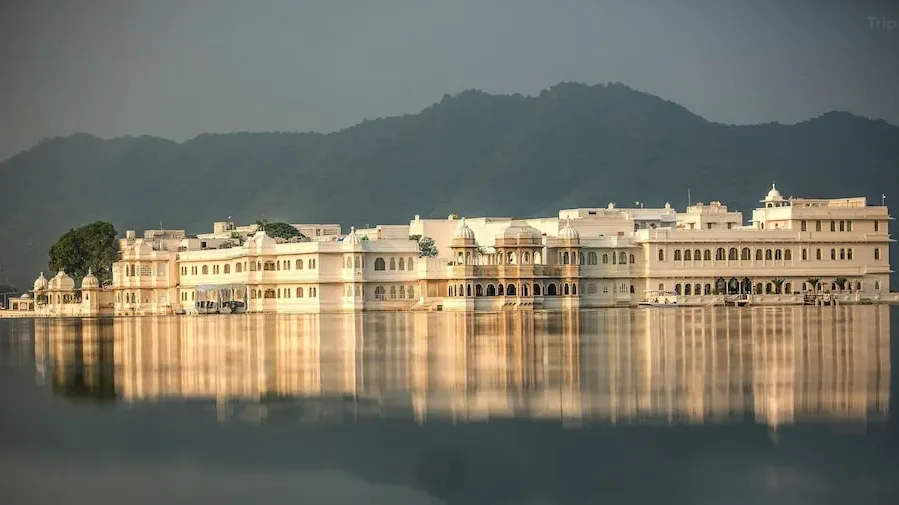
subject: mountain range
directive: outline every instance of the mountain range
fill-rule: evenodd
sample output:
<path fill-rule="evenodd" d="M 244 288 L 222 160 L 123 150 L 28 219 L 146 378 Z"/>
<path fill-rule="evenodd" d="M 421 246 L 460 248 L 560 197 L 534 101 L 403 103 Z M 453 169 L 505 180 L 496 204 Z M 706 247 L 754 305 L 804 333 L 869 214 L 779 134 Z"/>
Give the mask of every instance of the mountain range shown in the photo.
<path fill-rule="evenodd" d="M 198 232 L 211 230 L 212 221 L 232 218 L 240 224 L 262 219 L 292 222 L 358 224 L 405 223 L 418 214 L 427 217 L 495 215 L 524 217 L 556 214 L 560 208 L 641 202 L 646 206 L 686 206 L 688 188 L 694 201 L 718 200 L 748 216 L 774 180 L 784 195 L 815 197 L 864 196 L 879 204 L 881 193 L 894 194 L 899 180 L 899 126 L 835 110 L 797 124 L 730 125 L 710 122 L 677 104 L 617 83 L 590 85 L 563 82 L 533 96 L 492 94 L 471 90 L 448 96 L 415 114 L 369 120 L 333 133 L 255 133 L 203 134 L 182 143 L 148 136 L 101 139 L 86 133 L 49 139 L 0 163 L 0 201 L 4 202 L 0 225 L 0 265 L 10 280 L 26 290 L 39 271 L 47 271 L 48 248 L 66 230 L 99 219 L 112 221 L 118 230 L 166 227 Z M 897 255 L 893 246 L 890 259 L 895 266 Z"/>

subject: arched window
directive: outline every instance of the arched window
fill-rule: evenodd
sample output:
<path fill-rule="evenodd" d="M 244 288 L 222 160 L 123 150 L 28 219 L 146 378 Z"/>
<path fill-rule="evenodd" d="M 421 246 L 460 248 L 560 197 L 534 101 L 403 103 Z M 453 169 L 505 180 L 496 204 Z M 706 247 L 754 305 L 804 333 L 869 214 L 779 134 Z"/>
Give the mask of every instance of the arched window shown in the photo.
<path fill-rule="evenodd" d="M 547 292 L 545 293 L 549 296 L 556 296 L 557 294 L 557 289 L 555 284 L 553 283 L 549 283 L 547 287 Z"/>
<path fill-rule="evenodd" d="M 483 287 L 481 284 L 477 284 L 475 288 L 475 296 L 479 297 L 482 296 L 483 296 Z"/>
<path fill-rule="evenodd" d="M 582 253 L 578 253 L 579 261 L 579 265 L 584 265 L 585 261 L 584 254 Z"/>
<path fill-rule="evenodd" d="M 629 292 L 631 294 L 635 294 L 635 289 L 634 285 L 630 285 Z"/>
<path fill-rule="evenodd" d="M 274 289 L 268 289 L 264 291 L 264 298 L 267 299 L 272 299 L 276 298 L 276 293 Z"/>
<path fill-rule="evenodd" d="M 677 283 L 679 284 L 675 284 L 675 293 L 679 295 L 681 294 L 681 284 Z"/>
<path fill-rule="evenodd" d="M 488 284 L 486 288 L 486 296 L 496 296 L 496 292 L 495 288 L 493 284 Z"/>
<path fill-rule="evenodd" d="M 405 270 L 405 259 L 403 258 L 399 258 L 398 265 L 398 269 L 402 271 L 403 270 Z"/>
<path fill-rule="evenodd" d="M 538 251 L 537 250 L 534 254 L 534 263 L 537 264 L 542 264 L 542 257 L 540 252 Z"/>
<path fill-rule="evenodd" d="M 266 271 L 274 271 L 276 270 L 276 266 L 274 262 L 272 261 L 266 261 L 263 266 L 263 270 Z"/>
<path fill-rule="evenodd" d="M 570 292 L 570 288 L 568 283 L 565 283 L 563 286 L 563 295 L 567 296 Z"/>
<path fill-rule="evenodd" d="M 374 268 L 375 271 L 385 271 L 386 269 L 386 264 L 384 259 L 380 257 L 379 257 L 375 259 Z"/>
<path fill-rule="evenodd" d="M 408 286 L 406 292 L 407 290 L 407 297 L 410 299 L 415 299 L 414 288 L 413 286 Z"/>
<path fill-rule="evenodd" d="M 588 252 L 587 259 L 588 266 L 589 265 L 596 265 L 597 263 L 597 257 L 596 253 L 591 251 L 592 252 Z"/>
<path fill-rule="evenodd" d="M 374 293 L 375 299 L 378 300 L 382 301 L 386 299 L 386 294 L 385 289 L 384 287 L 379 285 L 375 288 Z"/>
<path fill-rule="evenodd" d="M 515 296 L 516 294 L 516 286 L 513 284 L 508 284 L 506 291 L 507 296 Z"/>
<path fill-rule="evenodd" d="M 772 260 L 772 250 L 770 249 L 766 249 L 765 252 L 765 260 Z"/>
<path fill-rule="evenodd" d="M 208 267 L 207 265 L 203 265 L 202 268 L 202 273 L 203 275 L 207 275 L 208 273 Z"/>
<path fill-rule="evenodd" d="M 498 284 L 497 289 L 497 295 L 499 296 L 503 296 L 504 294 L 504 287 L 502 284 Z"/>
<path fill-rule="evenodd" d="M 682 259 L 681 256 L 681 251 L 678 249 L 674 251 L 674 259 L 675 261 L 679 261 Z"/>
<path fill-rule="evenodd" d="M 611 253 L 611 263 L 614 264 L 612 265 L 617 264 L 617 256 L 615 252 Z"/>
<path fill-rule="evenodd" d="M 533 286 L 533 290 L 534 296 L 540 296 L 541 294 L 541 285 L 537 283 L 536 282 Z"/>
<path fill-rule="evenodd" d="M 508 252 L 507 255 L 507 264 L 511 265 L 516 264 L 514 252 Z"/>
<path fill-rule="evenodd" d="M 789 282 L 787 282 L 784 286 L 784 293 L 787 294 L 791 294 L 792 292 L 792 284 Z"/>
<path fill-rule="evenodd" d="M 790 261 L 791 259 L 792 261 L 792 254 L 791 249 L 785 249 L 784 252 L 784 260 Z"/>
<path fill-rule="evenodd" d="M 303 264 L 303 260 L 301 259 L 297 259 L 295 262 L 295 269 L 300 270 L 302 270 L 304 265 Z"/>
<path fill-rule="evenodd" d="M 831 220 L 833 221 L 830 221 L 830 231 L 833 232 L 835 231 L 835 221 Z"/>
<path fill-rule="evenodd" d="M 353 268 L 352 267 L 352 259 L 350 256 L 346 256 L 348 257 L 345 257 L 344 266 L 344 268 L 349 269 Z"/>
<path fill-rule="evenodd" d="M 393 300 L 397 298 L 396 288 L 395 286 L 391 286 L 390 289 L 390 299 Z"/>
<path fill-rule="evenodd" d="M 571 286 L 571 292 L 573 296 L 576 296 L 577 294 L 577 284 L 574 284 L 574 282 Z"/>
<path fill-rule="evenodd" d="M 619 264 L 626 264 L 627 257 L 625 252 L 619 252 Z"/>
<path fill-rule="evenodd" d="M 564 265 L 568 265 L 570 261 L 569 254 L 567 251 L 565 252 L 563 252 L 562 258 L 563 258 L 562 262 Z"/>
<path fill-rule="evenodd" d="M 235 264 L 235 272 L 237 273 L 241 273 L 242 271 L 242 264 L 239 262 Z"/>
<path fill-rule="evenodd" d="M 841 248 L 840 251 L 840 260 L 845 260 L 846 258 L 845 249 Z"/>
<path fill-rule="evenodd" d="M 702 288 L 701 284 L 697 283 L 694 285 L 693 292 L 696 295 L 700 295 L 702 292 Z M 632 293 L 633 291 L 633 285 L 632 287 Z"/>
<path fill-rule="evenodd" d="M 230 272 L 230 264 L 225 264 L 223 270 L 224 274 L 229 274 Z"/>
<path fill-rule="evenodd" d="M 527 283 L 523 283 L 525 284 L 522 284 L 522 296 L 526 297 L 529 296 L 529 288 Z"/>
<path fill-rule="evenodd" d="M 845 232 L 845 221 L 842 221 L 842 219 L 839 223 L 839 231 L 843 232 L 844 230 Z"/>
<path fill-rule="evenodd" d="M 737 249 L 733 247 L 729 249 L 728 254 L 728 260 L 730 261 L 737 260 L 738 258 L 738 251 Z"/>
<path fill-rule="evenodd" d="M 316 260 L 314 259 L 308 259 L 307 265 L 309 269 L 314 269 L 316 266 Z"/>
<path fill-rule="evenodd" d="M 712 293 L 711 284 L 707 283 L 705 283 L 703 289 L 703 294 L 705 295 L 709 295 Z"/>
<path fill-rule="evenodd" d="M 847 249 L 847 258 L 848 260 L 852 260 L 853 258 L 853 250 L 854 249 L 851 248 Z"/>
<path fill-rule="evenodd" d="M 390 260 L 389 264 L 390 266 L 390 270 L 396 270 L 396 262 L 395 258 L 391 257 Z"/>
<path fill-rule="evenodd" d="M 684 288 L 684 295 L 691 295 L 691 285 L 689 284 L 685 284 L 683 290 Z"/>
<path fill-rule="evenodd" d="M 635 264 L 635 256 L 634 254 L 630 254 L 629 257 L 629 263 L 633 264 L 634 262 Z"/>
<path fill-rule="evenodd" d="M 408 259 L 407 257 L 407 269 L 412 271 L 414 263 L 413 262 L 413 258 L 409 257 Z"/>
<path fill-rule="evenodd" d="M 781 260 L 782 258 L 782 252 L 780 249 L 776 249 L 774 252 L 774 259 L 777 260 Z"/>
<path fill-rule="evenodd" d="M 658 260 L 660 261 L 664 261 L 664 251 L 663 249 L 659 249 L 658 252 Z"/>
<path fill-rule="evenodd" d="M 466 287 L 466 296 L 471 297 L 472 295 L 472 293 L 471 284 L 467 284 Z"/>
<path fill-rule="evenodd" d="M 716 249 L 715 258 L 715 260 L 724 260 L 725 258 L 725 249 L 720 247 Z"/>
<path fill-rule="evenodd" d="M 522 253 L 522 264 L 530 264 L 530 253 L 526 251 Z"/>
<path fill-rule="evenodd" d="M 748 248 L 743 248 L 741 251 L 741 255 L 740 259 L 743 260 L 751 260 L 751 250 Z"/>
<path fill-rule="evenodd" d="M 703 260 L 706 261 L 711 261 L 711 250 L 709 249 L 705 249 L 703 253 Z"/>
<path fill-rule="evenodd" d="M 608 264 L 608 254 L 604 253 L 602 256 L 602 263 L 604 264 Z"/>
<path fill-rule="evenodd" d="M 692 259 L 692 252 L 690 249 L 686 249 L 685 251 L 684 249 L 684 260 L 687 261 L 691 261 Z"/>

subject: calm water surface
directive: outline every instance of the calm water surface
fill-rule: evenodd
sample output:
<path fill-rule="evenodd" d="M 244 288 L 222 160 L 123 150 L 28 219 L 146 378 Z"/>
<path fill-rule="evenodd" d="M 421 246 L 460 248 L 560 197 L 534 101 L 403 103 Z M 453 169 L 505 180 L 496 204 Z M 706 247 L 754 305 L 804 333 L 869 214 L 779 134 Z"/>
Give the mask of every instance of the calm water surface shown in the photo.
<path fill-rule="evenodd" d="M 899 428 L 890 418 L 891 390 L 899 387 L 891 362 L 896 358 L 899 314 L 896 307 L 656 309 L 484 314 L 425 313 L 301 316 L 256 315 L 88 320 L 0 320 L 0 504 L 196 504 L 281 503 L 403 505 L 410 504 L 877 504 L 899 504 Z"/>

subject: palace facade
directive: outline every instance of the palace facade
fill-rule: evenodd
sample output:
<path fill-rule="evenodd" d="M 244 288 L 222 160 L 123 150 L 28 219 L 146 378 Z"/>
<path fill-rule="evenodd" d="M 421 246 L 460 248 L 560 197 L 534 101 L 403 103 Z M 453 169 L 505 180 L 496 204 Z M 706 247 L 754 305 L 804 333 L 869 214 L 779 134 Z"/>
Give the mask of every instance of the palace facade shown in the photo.
<path fill-rule="evenodd" d="M 310 238 L 286 241 L 270 237 L 255 226 L 235 227 L 231 222 L 215 223 L 213 233 L 190 236 L 181 230 L 147 230 L 141 239 L 130 230 L 120 242 L 121 259 L 113 265 L 113 284 L 100 288 L 89 275 L 79 291 L 64 272 L 55 284 L 40 277 L 34 284 L 38 312 L 50 315 L 140 315 L 203 312 L 226 301 L 247 312 L 310 313 L 374 310 L 494 310 L 535 307 L 548 309 L 637 305 L 646 290 L 676 291 L 680 305 L 713 305 L 729 295 L 745 295 L 758 304 L 801 304 L 805 293 L 832 293 L 844 302 L 891 301 L 897 296 L 889 292 L 890 215 L 886 206 L 868 205 L 865 197 L 829 199 L 784 198 L 773 185 L 746 225 L 742 215 L 717 202 L 692 204 L 681 214 L 669 206 L 657 209 L 615 207 L 561 210 L 557 217 L 528 219 L 484 217 L 480 218 L 414 219 L 407 225 L 383 225 L 342 234 L 339 225 L 294 225 Z M 432 238 L 437 251 L 436 257 L 420 257 L 419 236 Z"/>

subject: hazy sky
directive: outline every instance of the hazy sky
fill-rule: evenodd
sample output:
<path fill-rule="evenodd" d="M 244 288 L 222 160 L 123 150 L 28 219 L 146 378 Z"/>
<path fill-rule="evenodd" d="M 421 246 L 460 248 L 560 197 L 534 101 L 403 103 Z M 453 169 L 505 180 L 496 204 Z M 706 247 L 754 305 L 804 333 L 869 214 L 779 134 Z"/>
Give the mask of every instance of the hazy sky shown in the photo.
<path fill-rule="evenodd" d="M 899 124 L 899 25 L 899 2 L 855 0 L 656 0 L 283 0 L 1 0 L 0 5 L 0 159 L 4 159 L 46 137 L 85 132 L 105 137 L 147 134 L 182 140 L 202 132 L 335 130 L 372 117 L 414 112 L 449 94 L 473 87 L 496 93 L 533 93 L 561 81 L 599 82 L 618 81 L 677 102 L 711 120 L 733 123 L 796 122 L 836 108 Z"/>

